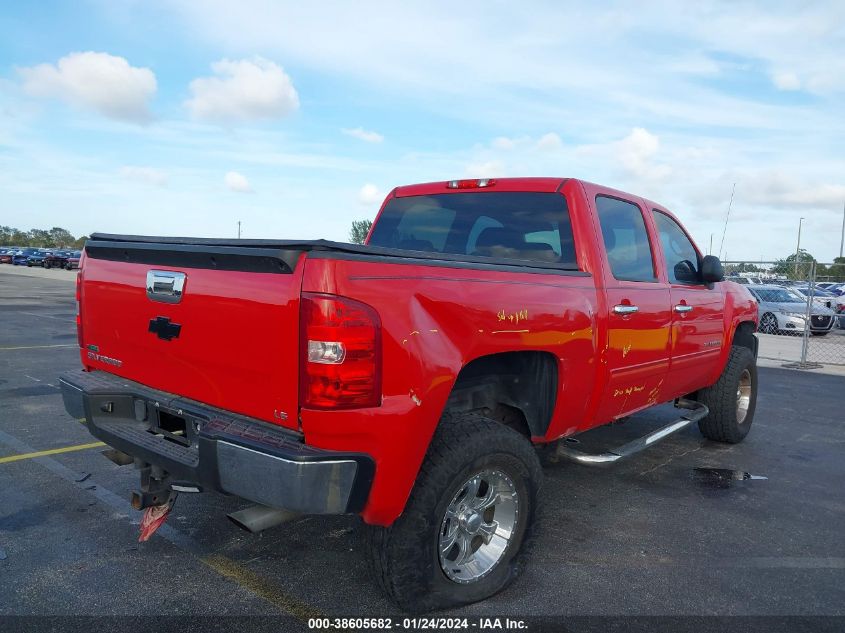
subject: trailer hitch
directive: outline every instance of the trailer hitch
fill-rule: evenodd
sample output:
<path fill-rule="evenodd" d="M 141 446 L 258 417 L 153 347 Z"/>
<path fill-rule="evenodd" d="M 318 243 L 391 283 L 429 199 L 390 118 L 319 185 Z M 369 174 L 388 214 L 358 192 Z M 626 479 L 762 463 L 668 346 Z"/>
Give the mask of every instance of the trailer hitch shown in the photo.
<path fill-rule="evenodd" d="M 131 504 L 134 509 L 144 511 L 140 526 L 139 542 L 147 541 L 166 521 L 179 493 L 174 490 L 168 474 L 156 466 L 149 466 L 141 470 L 141 490 L 131 492 Z"/>

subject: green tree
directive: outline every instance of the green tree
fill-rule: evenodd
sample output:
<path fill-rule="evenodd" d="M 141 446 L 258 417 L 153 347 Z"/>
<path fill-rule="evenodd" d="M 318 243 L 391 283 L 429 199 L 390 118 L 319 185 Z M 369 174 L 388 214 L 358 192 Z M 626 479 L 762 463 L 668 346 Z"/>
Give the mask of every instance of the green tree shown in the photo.
<path fill-rule="evenodd" d="M 10 239 L 11 245 L 22 246 L 29 245 L 29 239 L 28 235 L 24 232 L 18 229 L 13 229 L 12 235 Z"/>
<path fill-rule="evenodd" d="M 37 229 L 33 228 L 28 233 L 28 245 L 30 246 L 44 248 L 54 247 L 56 245 L 51 238 L 49 231 L 42 229 Z"/>
<path fill-rule="evenodd" d="M 56 246 L 63 247 L 68 247 L 74 243 L 76 239 L 70 232 L 63 228 L 59 227 L 53 227 L 49 232 L 50 238 Z"/>
<path fill-rule="evenodd" d="M 810 272 L 810 268 L 809 264 L 817 261 L 813 256 L 804 249 L 800 249 L 797 259 L 795 252 L 786 257 L 776 260 L 775 264 L 771 271 L 777 274 L 786 275 L 788 279 L 806 280 L 809 276 Z"/>
<path fill-rule="evenodd" d="M 352 244 L 363 244 L 373 223 L 371 220 L 365 219 L 363 220 L 353 220 L 349 233 L 349 239 Z"/>
<path fill-rule="evenodd" d="M 25 232 L 11 226 L 0 225 L 0 246 L 38 247 L 43 248 L 82 246 L 87 236 L 78 239 L 66 229 L 59 227 L 54 227 L 48 230 L 34 228 Z"/>
<path fill-rule="evenodd" d="M 74 248 L 80 250 L 84 248 L 85 244 L 88 239 L 88 235 L 84 235 L 74 240 L 72 244 Z"/>
<path fill-rule="evenodd" d="M 831 281 L 841 281 L 845 280 L 845 257 L 835 257 L 832 265 L 827 270 L 827 275 Z"/>
<path fill-rule="evenodd" d="M 753 264 L 743 262 L 733 267 L 733 270 L 737 272 L 760 272 L 760 268 Z"/>

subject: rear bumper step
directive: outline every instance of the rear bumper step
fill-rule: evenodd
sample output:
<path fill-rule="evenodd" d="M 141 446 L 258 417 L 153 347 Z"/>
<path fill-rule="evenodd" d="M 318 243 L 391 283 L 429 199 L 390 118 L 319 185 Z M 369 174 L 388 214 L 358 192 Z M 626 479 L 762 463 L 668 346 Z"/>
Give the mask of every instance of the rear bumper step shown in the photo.
<path fill-rule="evenodd" d="M 588 453 L 574 449 L 562 443 L 557 450 L 557 456 L 582 464 L 595 466 L 611 464 L 637 453 L 696 422 L 707 416 L 709 410 L 705 405 L 691 400 L 681 399 L 675 404 L 677 408 L 685 410 L 678 420 L 639 438 L 633 440 L 613 450 L 598 454 Z"/>
<path fill-rule="evenodd" d="M 118 451 L 131 456 L 141 463 L 158 467 L 183 487 L 218 490 L 267 506 L 305 514 L 336 514 L 361 512 L 366 502 L 374 472 L 374 463 L 370 455 L 330 451 L 306 445 L 299 434 L 270 424 L 156 390 L 102 371 L 87 372 L 77 371 L 61 375 L 60 383 L 66 409 L 72 416 L 84 419 L 90 433 Z M 180 427 L 174 430 L 174 419 Z"/>

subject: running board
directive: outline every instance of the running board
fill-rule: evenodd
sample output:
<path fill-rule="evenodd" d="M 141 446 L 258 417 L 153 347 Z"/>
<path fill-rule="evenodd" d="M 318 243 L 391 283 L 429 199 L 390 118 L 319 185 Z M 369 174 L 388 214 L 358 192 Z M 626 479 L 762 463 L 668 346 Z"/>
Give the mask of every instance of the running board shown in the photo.
<path fill-rule="evenodd" d="M 678 408 L 688 410 L 676 421 L 644 436 L 631 441 L 614 450 L 598 454 L 592 454 L 573 449 L 563 443 L 559 444 L 557 451 L 557 456 L 585 465 L 604 465 L 613 463 L 623 458 L 633 455 L 698 421 L 707 416 L 709 410 L 705 405 L 691 400 L 679 399 L 674 406 Z"/>

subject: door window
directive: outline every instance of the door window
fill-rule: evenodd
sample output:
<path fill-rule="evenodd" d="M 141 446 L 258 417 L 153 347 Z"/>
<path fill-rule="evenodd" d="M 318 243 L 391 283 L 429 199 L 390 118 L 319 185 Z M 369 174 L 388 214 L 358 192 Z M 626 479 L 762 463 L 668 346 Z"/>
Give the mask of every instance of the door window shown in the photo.
<path fill-rule="evenodd" d="M 690 284 L 700 283 L 699 272 L 699 259 L 697 251 L 685 233 L 673 219 L 664 213 L 655 210 L 654 215 L 657 228 L 662 247 L 666 267 L 670 283 L 679 283 Z"/>
<path fill-rule="evenodd" d="M 604 244 L 613 276 L 618 280 L 635 281 L 656 281 L 652 252 L 643 216 L 639 207 L 631 202 L 606 196 L 597 196 L 596 203 Z"/>

